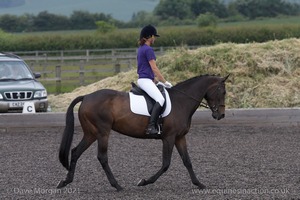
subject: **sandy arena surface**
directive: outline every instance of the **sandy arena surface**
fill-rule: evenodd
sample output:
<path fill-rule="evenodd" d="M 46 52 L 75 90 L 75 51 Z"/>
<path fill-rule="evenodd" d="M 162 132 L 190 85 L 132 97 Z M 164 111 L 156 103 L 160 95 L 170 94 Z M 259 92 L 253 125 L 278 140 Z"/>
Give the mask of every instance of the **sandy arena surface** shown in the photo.
<path fill-rule="evenodd" d="M 207 190 L 199 190 L 192 184 L 187 171 L 182 162 L 176 149 L 174 149 L 171 165 L 168 171 L 153 184 L 142 187 L 136 185 L 141 178 L 147 178 L 154 174 L 161 166 L 161 156 L 162 144 L 160 140 L 144 140 L 131 138 L 112 132 L 109 145 L 109 163 L 116 178 L 124 190 L 120 192 L 111 187 L 97 159 L 96 142 L 82 155 L 78 162 L 74 181 L 64 189 L 55 189 L 58 182 L 65 178 L 66 171 L 58 161 L 58 150 L 63 128 L 12 129 L 7 132 L 0 132 L 0 167 L 0 193 L 1 199 L 126 199 L 130 200 L 137 199 L 269 199 L 273 198 L 282 199 L 300 198 L 300 139 L 299 128 L 295 127 L 202 127 L 198 125 L 192 127 L 187 137 L 189 151 L 195 172 L 200 181 L 207 186 Z M 79 128 L 74 136 L 73 145 L 77 145 L 83 135 Z"/>

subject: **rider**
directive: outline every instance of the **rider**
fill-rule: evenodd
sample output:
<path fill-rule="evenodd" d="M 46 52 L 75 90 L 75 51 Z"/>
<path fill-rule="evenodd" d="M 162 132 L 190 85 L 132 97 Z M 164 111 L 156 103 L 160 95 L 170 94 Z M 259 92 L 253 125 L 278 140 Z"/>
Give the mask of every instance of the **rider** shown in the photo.
<path fill-rule="evenodd" d="M 161 93 L 157 87 L 154 81 L 159 81 L 163 83 L 165 87 L 172 88 L 172 84 L 165 80 L 165 79 L 158 68 L 156 64 L 156 57 L 154 51 L 151 46 L 155 42 L 156 37 L 161 37 L 157 33 L 157 31 L 155 27 L 151 25 L 146 25 L 148 26 L 143 27 L 140 33 L 139 46 L 137 54 L 137 68 L 138 78 L 137 82 L 140 88 L 144 90 L 148 95 L 156 101 L 154 105 L 152 110 L 150 119 L 146 134 L 158 134 L 158 131 L 156 127 L 157 121 L 160 114 L 165 101 Z"/>

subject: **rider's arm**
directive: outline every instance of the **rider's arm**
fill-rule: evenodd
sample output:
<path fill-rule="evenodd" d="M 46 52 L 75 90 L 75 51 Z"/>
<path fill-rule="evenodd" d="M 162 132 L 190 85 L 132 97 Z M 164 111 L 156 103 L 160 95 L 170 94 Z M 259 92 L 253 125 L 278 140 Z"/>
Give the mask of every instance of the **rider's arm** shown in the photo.
<path fill-rule="evenodd" d="M 161 83 L 165 83 L 166 81 L 165 79 L 158 68 L 156 64 L 156 61 L 153 59 L 149 61 L 149 63 L 158 81 L 163 82 Z"/>

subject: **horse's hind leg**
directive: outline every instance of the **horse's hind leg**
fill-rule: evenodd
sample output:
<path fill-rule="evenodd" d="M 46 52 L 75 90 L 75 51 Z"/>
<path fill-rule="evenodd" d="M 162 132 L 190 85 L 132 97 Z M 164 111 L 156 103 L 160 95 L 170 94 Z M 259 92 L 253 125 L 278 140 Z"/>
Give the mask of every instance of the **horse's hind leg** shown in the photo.
<path fill-rule="evenodd" d="M 182 159 L 184 164 L 188 171 L 191 178 L 193 184 L 197 186 L 198 186 L 199 189 L 205 189 L 205 185 L 204 185 L 201 183 L 200 183 L 195 174 L 192 167 L 192 163 L 191 163 L 187 149 L 186 140 L 185 136 L 176 139 L 175 144 L 178 151 Z"/>
<path fill-rule="evenodd" d="M 82 154 L 96 139 L 95 137 L 91 135 L 92 136 L 88 137 L 84 136 L 81 141 L 76 147 L 72 149 L 71 153 L 71 157 L 70 168 L 69 168 L 67 176 L 65 180 L 60 182 L 57 187 L 57 188 L 61 188 L 64 187 L 73 181 L 76 165 L 77 161 Z"/>
<path fill-rule="evenodd" d="M 100 163 L 105 172 L 108 179 L 111 185 L 117 189 L 117 191 L 121 191 L 122 189 L 122 188 L 118 183 L 115 178 L 109 166 L 108 161 L 107 151 L 108 145 L 108 140 L 109 136 L 108 134 L 104 134 L 104 135 L 99 134 L 98 137 L 98 156 L 97 156 Z"/>
<path fill-rule="evenodd" d="M 138 184 L 138 186 L 143 186 L 154 183 L 163 173 L 167 171 L 170 165 L 172 153 L 174 145 L 174 138 L 169 138 L 167 139 L 163 139 L 163 156 L 162 166 L 160 170 L 154 175 L 153 176 L 146 180 L 145 179 L 141 179 Z"/>

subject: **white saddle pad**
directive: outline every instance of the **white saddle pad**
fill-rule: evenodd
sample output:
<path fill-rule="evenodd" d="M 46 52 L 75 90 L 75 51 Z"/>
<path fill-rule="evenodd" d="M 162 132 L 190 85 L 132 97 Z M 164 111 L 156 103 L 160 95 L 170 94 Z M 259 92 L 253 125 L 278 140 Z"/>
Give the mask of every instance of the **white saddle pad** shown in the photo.
<path fill-rule="evenodd" d="M 144 96 L 140 95 L 136 95 L 131 92 L 129 92 L 130 102 L 130 108 L 133 113 L 147 116 L 151 116 L 149 112 L 148 111 L 147 104 L 145 99 Z M 165 117 L 170 113 L 171 109 L 171 103 L 169 95 L 166 89 L 164 88 L 166 96 L 166 103 L 167 103 L 165 111 L 163 112 L 161 116 L 164 117 Z"/>

